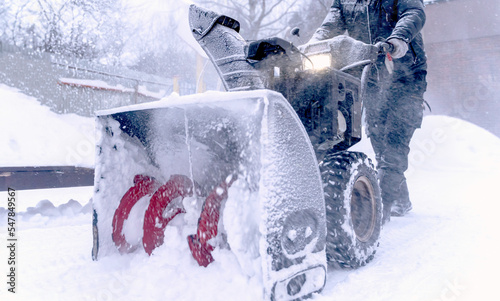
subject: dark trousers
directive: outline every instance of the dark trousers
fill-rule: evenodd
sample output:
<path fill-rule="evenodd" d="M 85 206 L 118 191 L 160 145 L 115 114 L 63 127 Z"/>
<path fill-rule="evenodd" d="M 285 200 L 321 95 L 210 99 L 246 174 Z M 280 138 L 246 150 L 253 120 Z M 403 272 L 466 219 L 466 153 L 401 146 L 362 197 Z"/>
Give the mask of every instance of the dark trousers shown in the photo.
<path fill-rule="evenodd" d="M 395 202 L 405 203 L 409 201 L 408 189 L 404 173 L 408 168 L 408 155 L 410 151 L 410 142 L 415 130 L 421 126 L 423 115 L 423 95 L 426 89 L 426 71 L 420 71 L 414 74 L 383 83 L 378 86 L 372 85 L 368 86 L 368 95 L 364 101 L 368 134 L 376 156 L 383 203 L 390 207 Z"/>

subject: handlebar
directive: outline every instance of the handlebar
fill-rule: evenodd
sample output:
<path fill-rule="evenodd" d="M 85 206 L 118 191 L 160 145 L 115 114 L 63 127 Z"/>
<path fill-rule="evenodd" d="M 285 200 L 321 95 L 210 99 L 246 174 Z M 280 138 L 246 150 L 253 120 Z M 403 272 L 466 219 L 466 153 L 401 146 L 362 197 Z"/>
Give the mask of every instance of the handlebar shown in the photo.
<path fill-rule="evenodd" d="M 380 42 L 375 45 L 378 46 L 379 55 L 384 55 L 385 59 L 384 63 L 386 67 L 389 74 L 392 74 L 394 70 L 394 63 L 391 54 L 394 50 L 394 45 L 390 43 L 384 42 Z"/>
<path fill-rule="evenodd" d="M 379 50 L 379 53 L 383 54 L 388 53 L 392 53 L 390 52 L 394 51 L 394 45 L 390 44 L 392 43 L 384 42 L 379 42 L 374 45 L 377 46 Z"/>

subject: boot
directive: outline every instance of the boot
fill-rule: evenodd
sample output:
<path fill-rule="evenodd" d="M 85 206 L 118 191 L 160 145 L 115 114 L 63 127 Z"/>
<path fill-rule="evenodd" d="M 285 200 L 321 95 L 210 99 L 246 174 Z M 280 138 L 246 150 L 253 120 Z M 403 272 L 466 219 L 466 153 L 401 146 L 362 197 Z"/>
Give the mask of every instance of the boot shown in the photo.
<path fill-rule="evenodd" d="M 385 225 L 388 221 L 389 223 L 392 214 L 391 209 L 393 204 L 383 203 L 383 212 L 382 221 L 382 225 Z"/>
<path fill-rule="evenodd" d="M 409 194 L 406 179 L 403 174 L 390 169 L 381 168 L 378 172 L 382 198 L 384 206 L 383 213 L 384 222 L 389 221 L 391 216 L 402 216 L 412 210 L 412 205 L 409 199 Z"/>
<path fill-rule="evenodd" d="M 406 202 L 394 202 L 393 206 L 391 208 L 390 215 L 393 216 L 399 216 L 397 217 L 403 216 L 412 210 L 412 205 L 410 201 Z"/>
<path fill-rule="evenodd" d="M 403 216 L 412 210 L 412 204 L 409 198 L 409 194 L 406 179 L 404 179 L 399 186 L 399 198 L 395 199 L 397 200 L 393 202 L 391 209 L 391 215 L 394 216 Z"/>

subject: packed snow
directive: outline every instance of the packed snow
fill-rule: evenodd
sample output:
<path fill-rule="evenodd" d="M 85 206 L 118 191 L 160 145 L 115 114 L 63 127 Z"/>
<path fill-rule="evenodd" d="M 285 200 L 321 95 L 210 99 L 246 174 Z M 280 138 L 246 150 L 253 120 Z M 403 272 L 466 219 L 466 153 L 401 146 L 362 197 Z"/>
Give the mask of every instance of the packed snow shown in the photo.
<path fill-rule="evenodd" d="M 414 209 L 406 217 L 394 218 L 383 229 L 379 249 L 373 261 L 366 266 L 356 270 L 329 269 L 327 282 L 323 291 L 313 296 L 312 300 L 431 300 L 491 300 L 496 298 L 496 274 L 500 269 L 497 257 L 500 252 L 499 236 L 496 232 L 500 227 L 498 195 L 496 187 L 500 174 L 500 139 L 479 127 L 461 120 L 444 116 L 425 116 L 422 128 L 417 131 L 413 140 L 408 179 Z M 0 248 L 0 296 L 2 300 L 259 300 L 262 292 L 260 275 L 248 273 L 253 267 L 242 267 L 234 253 L 226 249 L 216 249 L 213 253 L 215 261 L 206 268 L 199 267 L 192 257 L 185 236 L 175 221 L 165 229 L 166 241 L 151 257 L 142 252 L 105 257 L 96 262 L 91 260 L 92 238 L 92 219 L 89 202 L 92 195 L 92 187 L 18 191 L 18 280 L 15 294 L 6 292 L 8 248 Z M 84 141 L 94 142 L 88 136 L 89 126 L 93 128 L 93 121 L 74 115 L 56 115 L 33 99 L 3 85 L 0 87 L 1 165 L 67 165 L 65 159 L 72 150 L 78 150 L 78 143 Z M 7 219 L 5 211 L 0 208 L 0 238 L 6 245 Z M 374 156 L 369 143 L 364 139 L 356 148 Z M 93 162 L 89 154 L 85 159 L 70 162 L 92 167 Z M 7 196 L 6 192 L 0 192 L 0 207 L 5 207 Z M 66 150 L 55 155 L 55 149 Z"/>

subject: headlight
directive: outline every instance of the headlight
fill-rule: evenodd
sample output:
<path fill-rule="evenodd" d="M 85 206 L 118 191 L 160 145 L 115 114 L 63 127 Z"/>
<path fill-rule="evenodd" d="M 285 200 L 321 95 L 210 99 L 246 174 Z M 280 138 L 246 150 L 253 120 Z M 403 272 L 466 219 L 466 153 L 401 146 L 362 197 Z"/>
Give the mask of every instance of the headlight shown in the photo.
<path fill-rule="evenodd" d="M 342 135 L 346 132 L 347 128 L 347 122 L 345 117 L 343 113 L 339 110 L 338 111 L 338 117 L 337 115 L 338 125 L 337 134 L 342 134 Z"/>
<path fill-rule="evenodd" d="M 309 60 L 308 59 L 304 59 L 304 70 L 319 70 L 327 68 L 332 66 L 332 59 L 331 55 L 327 53 L 328 54 L 320 54 L 308 56 Z"/>

